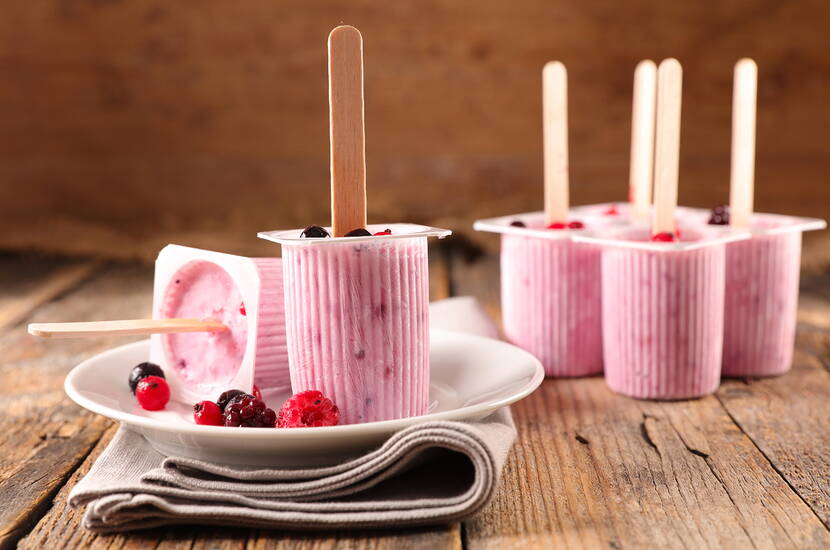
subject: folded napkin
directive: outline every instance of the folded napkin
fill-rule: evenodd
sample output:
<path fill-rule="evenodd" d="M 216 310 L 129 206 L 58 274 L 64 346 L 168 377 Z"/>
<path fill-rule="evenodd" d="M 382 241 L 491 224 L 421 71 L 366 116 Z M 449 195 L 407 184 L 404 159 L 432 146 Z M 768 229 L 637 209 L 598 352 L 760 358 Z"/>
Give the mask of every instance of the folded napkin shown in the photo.
<path fill-rule="evenodd" d="M 154 450 L 141 435 L 122 426 L 86 476 L 71 491 L 68 502 L 74 507 L 86 506 L 83 526 L 98 532 L 115 532 L 173 524 L 215 524 L 288 529 L 335 528 L 383 528 L 446 523 L 474 514 L 491 498 L 516 433 L 509 410 L 505 408 L 478 422 L 429 421 L 399 431 L 380 447 L 359 457 L 334 466 L 298 470 L 233 467 L 186 458 L 166 457 Z M 431 327 L 475 332 L 491 337 L 498 331 L 473 298 L 456 298 L 432 304 Z"/>

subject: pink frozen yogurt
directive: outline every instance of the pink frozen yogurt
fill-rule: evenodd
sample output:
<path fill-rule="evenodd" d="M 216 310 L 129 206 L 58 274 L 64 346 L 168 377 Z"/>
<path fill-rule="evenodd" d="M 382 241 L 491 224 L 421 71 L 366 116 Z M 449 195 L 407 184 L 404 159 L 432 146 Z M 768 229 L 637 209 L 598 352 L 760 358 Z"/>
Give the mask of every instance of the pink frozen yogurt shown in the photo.
<path fill-rule="evenodd" d="M 228 329 L 221 332 L 201 332 L 155 335 L 152 340 L 151 358 L 173 373 L 172 379 L 181 395 L 189 399 L 214 399 L 223 391 L 234 388 L 250 391 L 255 383 L 264 393 L 283 392 L 289 388 L 288 356 L 285 333 L 281 260 L 273 258 L 250 258 L 185 247 L 170 245 L 161 252 L 157 261 L 154 315 L 161 318 L 194 318 L 220 320 Z"/>
<path fill-rule="evenodd" d="M 790 369 L 794 347 L 800 268 L 802 231 L 824 228 L 824 221 L 756 213 L 752 220 L 752 238 L 729 244 L 726 251 L 726 290 L 723 371 L 724 376 L 771 376 L 784 374 Z"/>
<path fill-rule="evenodd" d="M 584 239 L 602 245 L 603 341 L 606 382 L 612 390 L 632 397 L 651 399 L 680 399 L 698 397 L 712 393 L 719 385 L 724 319 L 725 238 L 708 238 L 690 229 L 683 229 L 680 243 L 652 243 L 649 229 L 628 229 L 608 239 Z"/>
<path fill-rule="evenodd" d="M 338 405 L 344 425 L 424 415 L 429 407 L 429 303 L 427 236 L 447 236 L 448 231 L 405 224 L 394 224 L 390 226 L 369 226 L 369 232 L 376 233 L 390 227 L 392 236 L 298 239 L 300 231 L 262 233 L 262 237 L 282 244 L 285 287 L 285 311 L 292 391 L 319 390 Z"/>
<path fill-rule="evenodd" d="M 570 377 L 594 375 L 602 372 L 602 332 L 600 266 L 601 249 L 596 246 L 574 242 L 571 236 L 582 231 L 544 229 L 543 213 L 531 213 L 479 221 L 474 225 L 476 229 L 501 233 L 501 285 L 502 321 L 505 335 L 509 341 L 535 355 L 543 363 L 547 377 Z M 513 221 L 522 221 L 526 227 L 510 226 Z"/>
<path fill-rule="evenodd" d="M 229 329 L 223 332 L 170 334 L 165 337 L 168 362 L 179 374 L 186 384 L 198 385 L 208 380 L 211 385 L 220 384 L 228 387 L 239 368 L 246 350 L 248 335 L 248 323 L 244 302 L 239 291 L 227 272 L 217 265 L 206 261 L 193 261 L 182 267 L 174 276 L 167 288 L 160 311 L 161 316 L 167 318 L 201 318 L 221 321 Z"/>

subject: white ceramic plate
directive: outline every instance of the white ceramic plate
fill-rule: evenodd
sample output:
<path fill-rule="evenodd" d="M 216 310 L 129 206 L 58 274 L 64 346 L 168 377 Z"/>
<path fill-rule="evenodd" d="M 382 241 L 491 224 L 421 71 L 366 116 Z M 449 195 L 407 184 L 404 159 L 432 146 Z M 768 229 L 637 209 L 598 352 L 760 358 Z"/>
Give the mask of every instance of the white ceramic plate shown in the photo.
<path fill-rule="evenodd" d="M 153 447 L 163 454 L 189 457 L 231 464 L 264 465 L 284 467 L 333 463 L 376 446 L 398 430 L 422 422 L 433 420 L 473 420 L 483 418 L 491 412 L 521 399 L 536 389 L 545 377 L 540 361 L 528 353 L 507 343 L 463 333 L 433 330 L 431 334 L 430 355 L 431 369 L 429 414 L 418 417 L 361 424 L 313 428 L 273 429 L 236 428 L 196 425 L 192 419 L 192 404 L 171 401 L 164 411 L 145 411 L 138 406 L 127 385 L 128 374 L 134 365 L 147 360 L 150 342 L 146 340 L 112 349 L 85 361 L 74 368 L 66 378 L 64 386 L 69 397 L 84 408 L 123 423 L 143 434 Z M 265 399 L 276 410 L 288 395 L 277 395 Z"/>

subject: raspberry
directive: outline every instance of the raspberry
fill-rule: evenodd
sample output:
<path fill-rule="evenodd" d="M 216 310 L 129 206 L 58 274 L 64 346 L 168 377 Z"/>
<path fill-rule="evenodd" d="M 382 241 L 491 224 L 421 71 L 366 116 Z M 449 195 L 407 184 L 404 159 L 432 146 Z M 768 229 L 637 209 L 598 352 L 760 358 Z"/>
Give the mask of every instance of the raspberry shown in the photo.
<path fill-rule="evenodd" d="M 554 230 L 562 229 L 566 229 L 568 225 L 562 222 L 553 222 L 547 226 L 547 229 L 556 229 Z"/>
<path fill-rule="evenodd" d="M 583 222 L 577 221 L 573 221 L 568 224 L 568 228 L 571 229 L 580 229 L 584 228 L 584 226 Z"/>
<path fill-rule="evenodd" d="M 275 427 L 276 419 L 276 413 L 271 409 L 266 407 L 264 402 L 251 396 L 236 400 L 228 404 L 224 414 L 224 425 L 232 427 Z"/>
<path fill-rule="evenodd" d="M 157 376 L 147 376 L 139 381 L 136 388 L 136 398 L 140 406 L 146 410 L 154 411 L 163 409 L 169 400 L 170 396 L 170 392 L 169 387 L 165 379 Z"/>
<path fill-rule="evenodd" d="M 655 242 L 676 242 L 675 234 L 668 232 L 662 232 L 656 234 L 651 237 L 651 240 Z"/>
<path fill-rule="evenodd" d="M 232 389 L 224 392 L 220 395 L 216 402 L 223 414 L 225 411 L 227 406 L 241 396 L 244 397 L 255 397 L 241 390 L 237 389 Z"/>
<path fill-rule="evenodd" d="M 334 403 L 320 392 L 315 390 L 309 390 L 295 395 L 288 399 L 282 406 L 279 412 L 277 426 L 281 428 L 308 427 L 335 426 L 339 421 L 339 410 Z"/>
<path fill-rule="evenodd" d="M 194 421 L 200 425 L 210 425 L 219 426 L 223 425 L 223 419 L 221 410 L 217 404 L 211 401 L 202 401 L 194 405 L 193 410 Z"/>

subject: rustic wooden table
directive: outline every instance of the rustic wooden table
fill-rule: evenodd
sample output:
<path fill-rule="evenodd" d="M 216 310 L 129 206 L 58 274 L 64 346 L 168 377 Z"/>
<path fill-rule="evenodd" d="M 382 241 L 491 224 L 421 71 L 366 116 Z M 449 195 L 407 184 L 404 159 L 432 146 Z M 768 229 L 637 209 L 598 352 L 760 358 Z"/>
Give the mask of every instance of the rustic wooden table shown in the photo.
<path fill-rule="evenodd" d="M 830 548 L 830 274 L 805 278 L 802 291 L 797 350 L 792 373 L 778 379 L 725 381 L 715 396 L 691 401 L 664 403 L 635 401 L 610 393 L 601 378 L 546 381 L 538 391 L 512 408 L 520 431 L 495 499 L 480 514 L 462 523 L 442 527 L 384 532 L 301 533 L 221 527 L 187 526 L 112 536 L 96 536 L 79 527 L 81 513 L 66 506 L 67 492 L 88 469 L 113 435 L 117 426 L 76 406 L 62 393 L 63 378 L 73 364 L 125 340 L 108 338 L 44 341 L 26 335 L 27 322 L 126 318 L 148 314 L 151 300 L 151 267 L 32 257 L 0 256 L 0 497 L 0 546 L 39 549 L 74 548 L 381 548 L 731 548 Z M 497 317 L 498 261 L 489 255 L 473 260 L 448 248 L 433 252 L 432 298 L 463 294 L 477 295 Z"/>

